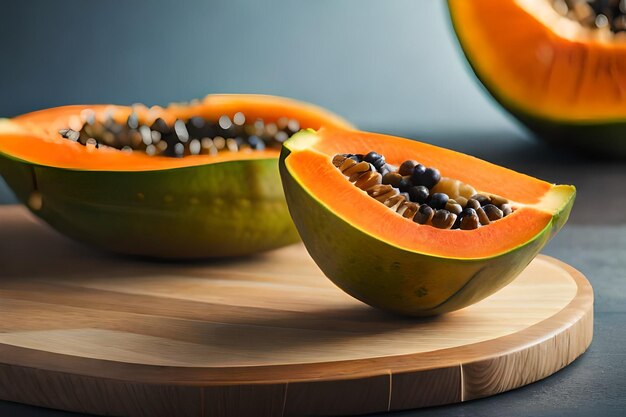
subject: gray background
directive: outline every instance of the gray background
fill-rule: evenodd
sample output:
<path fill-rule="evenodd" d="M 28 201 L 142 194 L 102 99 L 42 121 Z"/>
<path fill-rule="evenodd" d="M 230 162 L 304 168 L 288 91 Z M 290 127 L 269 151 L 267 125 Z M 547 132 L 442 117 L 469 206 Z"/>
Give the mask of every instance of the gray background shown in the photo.
<path fill-rule="evenodd" d="M 74 1 L 2 1 L 0 12 L 0 41 L 3 46 L 0 61 L 0 117 L 8 117 L 42 108 L 75 103 L 161 104 L 192 99 L 210 93 L 263 93 L 289 96 L 324 106 L 342 115 L 363 129 L 401 134 L 437 142 L 448 136 L 466 137 L 487 132 L 518 136 L 522 134 L 513 122 L 493 104 L 468 70 L 449 25 L 445 3 L 439 0 L 421 1 L 322 0 L 308 1 L 211 1 L 191 0 L 178 2 Z M 0 202 L 9 198 L 4 184 L 0 184 Z"/>

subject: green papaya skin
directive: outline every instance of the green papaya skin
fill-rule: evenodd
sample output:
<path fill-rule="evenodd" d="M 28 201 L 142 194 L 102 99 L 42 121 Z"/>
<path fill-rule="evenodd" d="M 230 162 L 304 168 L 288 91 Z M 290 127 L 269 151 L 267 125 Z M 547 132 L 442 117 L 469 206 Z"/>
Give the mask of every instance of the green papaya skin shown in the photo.
<path fill-rule="evenodd" d="M 110 171 L 85 171 L 50 167 L 28 163 L 0 153 L 0 173 L 19 199 L 37 215 L 63 234 L 88 244 L 114 252 L 160 258 L 179 259 L 240 256 L 273 249 L 297 242 L 299 238 L 289 216 L 281 185 L 276 159 L 239 160 L 182 168 L 136 172 Z M 33 196 L 40 200 L 41 205 L 33 204 Z"/>
<path fill-rule="evenodd" d="M 429 316 L 454 311 L 470 305 L 492 294 L 512 281 L 533 259 L 547 242 L 563 225 L 569 216 L 575 196 L 570 187 L 566 191 L 566 199 L 554 214 L 551 222 L 535 237 L 509 251 L 492 257 L 472 259 L 459 259 L 430 255 L 400 248 L 376 238 L 350 224 L 347 220 L 334 213 L 299 183 L 286 162 L 291 152 L 290 145 L 309 132 L 301 132 L 284 144 L 280 160 L 280 172 L 291 216 L 308 251 L 325 275 L 344 291 L 369 305 L 394 313 L 412 316 Z"/>

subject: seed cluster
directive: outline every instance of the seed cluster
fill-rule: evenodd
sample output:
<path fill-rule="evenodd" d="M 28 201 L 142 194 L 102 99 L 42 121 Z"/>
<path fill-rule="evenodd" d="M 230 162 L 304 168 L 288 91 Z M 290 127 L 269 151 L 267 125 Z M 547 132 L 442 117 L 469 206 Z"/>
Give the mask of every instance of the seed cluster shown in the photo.
<path fill-rule="evenodd" d="M 382 155 L 372 151 L 365 155 L 359 154 L 336 154 L 331 162 L 357 187 L 367 192 L 369 196 L 377 200 L 404 217 L 418 223 L 442 229 L 453 229 L 470 230 L 487 225 L 512 213 L 513 209 L 507 200 L 499 196 L 479 194 L 472 186 L 452 178 L 442 177 L 436 168 L 427 167 L 413 160 L 404 161 L 399 168 L 387 163 Z"/>
<path fill-rule="evenodd" d="M 556 11 L 565 16 L 580 23 L 584 27 L 595 29 L 608 29 L 615 33 L 626 31 L 626 0 L 552 0 L 552 4 Z"/>
<path fill-rule="evenodd" d="M 158 118 L 150 123 L 142 122 L 134 111 L 124 123 L 118 123 L 110 114 L 101 121 L 96 119 L 94 112 L 88 110 L 81 113 L 79 127 L 62 129 L 58 132 L 65 138 L 89 147 L 110 147 L 125 151 L 140 151 L 150 155 L 177 157 L 202 154 L 215 155 L 223 151 L 233 152 L 262 150 L 266 148 L 279 148 L 284 141 L 300 130 L 300 125 L 297 120 L 283 117 L 274 122 L 266 122 L 262 119 L 257 119 L 250 123 L 246 123 L 246 117 L 242 112 L 235 113 L 232 119 L 224 114 L 217 120 L 210 120 L 195 116 L 187 120 L 177 120 L 172 124 L 168 124 L 162 118 Z"/>

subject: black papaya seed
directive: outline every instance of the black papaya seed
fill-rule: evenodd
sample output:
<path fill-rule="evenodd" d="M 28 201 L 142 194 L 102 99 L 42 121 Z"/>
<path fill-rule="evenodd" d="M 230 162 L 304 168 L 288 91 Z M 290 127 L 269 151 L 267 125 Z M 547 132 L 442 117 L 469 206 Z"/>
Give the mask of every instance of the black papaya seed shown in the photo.
<path fill-rule="evenodd" d="M 429 206 L 425 204 L 422 204 L 417 211 L 413 219 L 413 221 L 418 223 L 421 224 L 426 224 L 433 218 L 434 214 L 434 210 Z"/>
<path fill-rule="evenodd" d="M 469 230 L 478 228 L 480 224 L 478 215 L 474 209 L 469 207 L 464 209 L 461 215 L 460 229 L 465 230 Z"/>
<path fill-rule="evenodd" d="M 408 191 L 410 196 L 410 200 L 419 204 L 423 204 L 427 201 L 429 194 L 429 189 L 423 186 L 412 186 L 414 187 L 410 187 Z"/>
<path fill-rule="evenodd" d="M 490 197 L 487 196 L 482 194 L 476 194 L 472 196 L 469 198 L 476 200 L 482 206 L 483 206 L 492 202 L 491 201 Z"/>
<path fill-rule="evenodd" d="M 157 118 L 152 124 L 150 127 L 151 130 L 156 131 L 162 134 L 168 133 L 170 129 L 166 122 L 161 118 Z"/>
<path fill-rule="evenodd" d="M 414 167 L 418 164 L 418 162 L 414 160 L 407 160 L 402 163 L 399 168 L 398 172 L 403 176 L 410 176 L 413 172 Z"/>
<path fill-rule="evenodd" d="M 471 216 L 475 216 L 477 215 L 475 209 L 469 207 L 465 207 L 467 208 L 464 208 L 461 214 L 462 217 Z"/>
<path fill-rule="evenodd" d="M 363 159 L 367 162 L 368 162 L 375 166 L 377 170 L 381 171 L 385 164 L 385 160 L 383 156 L 373 151 L 371 151 L 365 155 Z"/>
<path fill-rule="evenodd" d="M 419 164 L 414 167 L 412 175 L 412 180 L 415 185 L 421 185 L 425 186 L 430 189 L 436 185 L 440 180 L 441 176 L 438 170 L 434 168 L 427 168 L 420 164 Z"/>
<path fill-rule="evenodd" d="M 425 174 L 425 181 L 424 185 L 429 188 L 433 187 L 441 180 L 441 176 L 439 171 L 435 168 L 427 168 Z"/>
<path fill-rule="evenodd" d="M 408 192 L 408 191 L 413 185 L 410 179 L 410 177 L 406 176 L 408 177 L 402 177 L 402 178 L 399 183 L 398 186 L 399 189 L 404 192 Z"/>
<path fill-rule="evenodd" d="M 495 221 L 500 219 L 504 216 L 503 212 L 499 208 L 492 204 L 487 204 L 482 208 L 485 213 L 489 219 L 491 221 Z"/>
<path fill-rule="evenodd" d="M 425 185 L 422 182 L 423 177 L 426 170 L 425 166 L 421 164 L 416 164 L 418 165 L 415 165 L 412 173 L 411 174 L 411 179 L 414 185 Z"/>
<path fill-rule="evenodd" d="M 444 193 L 435 193 L 430 197 L 429 201 L 429 205 L 434 209 L 444 209 L 449 199 L 448 195 Z"/>

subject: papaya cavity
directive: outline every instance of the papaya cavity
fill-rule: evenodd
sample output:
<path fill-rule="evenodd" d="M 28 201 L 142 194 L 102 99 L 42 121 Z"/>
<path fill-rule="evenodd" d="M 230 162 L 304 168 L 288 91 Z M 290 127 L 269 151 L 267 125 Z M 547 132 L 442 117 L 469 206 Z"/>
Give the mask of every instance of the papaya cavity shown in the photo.
<path fill-rule="evenodd" d="M 626 3 L 622 0 L 551 0 L 552 6 L 556 12 L 579 24 L 583 27 L 600 31 L 609 31 L 614 34 L 619 34 L 626 31 Z M 626 39 L 626 33 L 617 36 L 622 39 Z"/>
<path fill-rule="evenodd" d="M 455 179 L 441 176 L 438 169 L 425 166 L 414 160 L 403 161 L 399 168 L 386 162 L 384 156 L 371 150 L 368 154 L 336 154 L 331 161 L 344 175 L 349 181 L 372 197 L 403 217 L 416 223 L 432 226 L 441 229 L 454 229 L 469 230 L 488 225 L 512 213 L 514 209 L 505 198 L 477 193 L 474 187 Z"/>
<path fill-rule="evenodd" d="M 141 118 L 133 106 L 133 112 L 122 122 L 115 121 L 114 110 L 102 112 L 97 119 L 95 111 L 87 108 L 68 120 L 69 126 L 58 130 L 62 137 L 90 148 L 98 149 L 104 147 L 113 148 L 127 152 L 139 151 L 151 156 L 183 157 L 193 155 L 216 155 L 221 152 L 244 152 L 262 151 L 267 148 L 278 149 L 284 141 L 300 130 L 300 123 L 296 118 L 280 117 L 276 120 L 267 122 L 259 117 L 248 121 L 244 112 L 238 111 L 231 116 L 224 114 L 213 120 L 208 119 L 195 115 L 187 119 L 176 119 L 170 124 L 163 117 Z"/>

